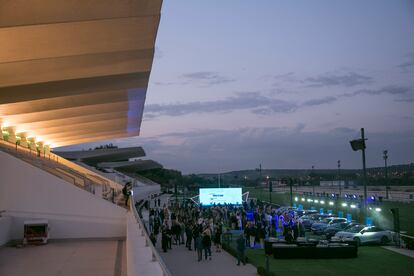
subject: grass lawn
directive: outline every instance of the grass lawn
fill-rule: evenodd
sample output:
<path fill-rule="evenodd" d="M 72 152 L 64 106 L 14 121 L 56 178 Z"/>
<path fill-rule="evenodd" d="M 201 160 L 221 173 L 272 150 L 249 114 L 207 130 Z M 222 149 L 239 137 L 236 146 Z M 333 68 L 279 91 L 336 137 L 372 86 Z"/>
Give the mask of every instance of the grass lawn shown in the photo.
<path fill-rule="evenodd" d="M 291 259 L 293 260 L 274 259 L 273 256 L 269 257 L 270 270 L 278 275 L 298 276 L 301 275 L 307 276 L 314 275 L 352 275 L 356 276 L 377 275 L 413 275 L 414 269 L 414 259 L 376 246 L 363 246 L 359 248 L 358 257 L 351 259 Z M 246 253 L 250 263 L 257 267 L 260 266 L 265 267 L 265 257 L 263 249 L 250 250 L 249 248 Z"/>

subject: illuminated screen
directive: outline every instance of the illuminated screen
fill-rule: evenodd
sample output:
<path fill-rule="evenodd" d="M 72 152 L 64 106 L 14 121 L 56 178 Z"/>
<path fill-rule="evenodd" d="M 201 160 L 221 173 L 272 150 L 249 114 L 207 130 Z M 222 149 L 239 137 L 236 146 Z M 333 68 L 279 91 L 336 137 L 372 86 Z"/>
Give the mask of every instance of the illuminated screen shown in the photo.
<path fill-rule="evenodd" d="M 242 188 L 204 188 L 199 190 L 199 199 L 201 204 L 205 206 L 216 204 L 216 205 L 221 204 L 221 205 L 226 204 L 242 204 Z"/>

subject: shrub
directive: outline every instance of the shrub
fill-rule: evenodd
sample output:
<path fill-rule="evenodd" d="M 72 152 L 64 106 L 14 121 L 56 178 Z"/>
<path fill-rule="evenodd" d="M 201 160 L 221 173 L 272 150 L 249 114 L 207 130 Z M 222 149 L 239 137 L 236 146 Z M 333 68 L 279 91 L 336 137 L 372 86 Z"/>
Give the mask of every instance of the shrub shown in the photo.
<path fill-rule="evenodd" d="M 412 238 L 407 237 L 403 236 L 401 238 L 404 242 L 406 246 L 407 250 L 408 249 L 414 250 L 414 239 Z"/>
<path fill-rule="evenodd" d="M 266 273 L 266 269 L 264 267 L 260 266 L 258 267 L 257 268 L 257 273 L 261 276 L 275 276 L 277 275 L 273 272 L 269 271 L 269 273 Z"/>

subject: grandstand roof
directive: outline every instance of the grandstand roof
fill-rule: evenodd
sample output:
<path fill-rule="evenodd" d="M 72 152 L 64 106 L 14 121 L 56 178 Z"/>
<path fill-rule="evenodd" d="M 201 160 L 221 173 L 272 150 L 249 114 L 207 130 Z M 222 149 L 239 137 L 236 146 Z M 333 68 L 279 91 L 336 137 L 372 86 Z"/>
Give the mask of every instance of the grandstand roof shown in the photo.
<path fill-rule="evenodd" d="M 0 123 L 4 131 L 24 137 L 32 137 L 51 147 L 55 147 L 107 139 L 135 136 L 139 135 L 148 82 L 153 60 L 155 40 L 159 23 L 162 0 L 71 0 L 15 0 L 0 2 Z"/>
<path fill-rule="evenodd" d="M 142 147 L 129 147 L 127 148 L 109 148 L 89 150 L 75 151 L 68 151 L 54 152 L 54 153 L 67 159 L 74 160 L 83 160 L 87 159 L 89 160 L 94 159 L 98 162 L 112 161 L 127 160 L 130 158 L 142 157 L 146 155 Z"/>
<path fill-rule="evenodd" d="M 162 168 L 162 165 L 155 161 L 151 160 L 134 160 L 136 161 L 131 161 L 111 162 L 106 162 L 98 163 L 97 166 L 101 168 L 123 168 L 125 169 L 138 171 L 154 169 Z"/>

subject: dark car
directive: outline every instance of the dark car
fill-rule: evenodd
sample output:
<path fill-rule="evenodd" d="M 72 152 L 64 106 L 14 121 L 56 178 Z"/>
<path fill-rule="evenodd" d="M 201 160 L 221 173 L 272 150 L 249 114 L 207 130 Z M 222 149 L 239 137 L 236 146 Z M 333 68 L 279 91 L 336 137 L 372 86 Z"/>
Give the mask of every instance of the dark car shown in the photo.
<path fill-rule="evenodd" d="M 318 222 L 319 222 L 325 218 L 334 217 L 334 215 L 332 214 L 313 214 L 302 218 L 302 222 L 306 230 L 310 230 L 313 223 Z"/>
<path fill-rule="evenodd" d="M 324 231 L 324 233 L 327 239 L 331 239 L 337 232 L 344 231 L 348 228 L 349 228 L 355 225 L 355 223 L 353 222 L 344 222 L 340 223 L 335 223 L 328 226 Z"/>
<path fill-rule="evenodd" d="M 343 223 L 347 222 L 347 219 L 345 218 L 333 217 L 323 218 L 320 222 L 316 222 L 312 224 L 311 229 L 314 234 L 321 235 L 323 234 L 325 229 L 332 224 Z"/>

